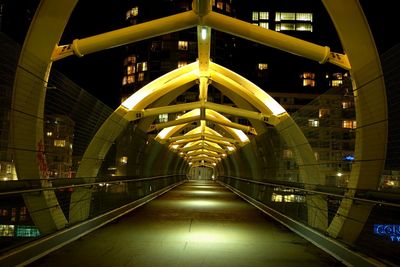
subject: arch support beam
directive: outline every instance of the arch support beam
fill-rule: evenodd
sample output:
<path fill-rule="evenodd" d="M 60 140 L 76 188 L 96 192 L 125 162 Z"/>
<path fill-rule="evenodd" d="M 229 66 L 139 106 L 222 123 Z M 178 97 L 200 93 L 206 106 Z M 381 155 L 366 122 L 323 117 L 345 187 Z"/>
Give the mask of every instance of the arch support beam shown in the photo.
<path fill-rule="evenodd" d="M 73 55 L 82 56 L 92 53 L 111 48 L 147 39 L 165 34 L 182 30 L 189 28 L 194 27 L 198 24 L 198 16 L 192 11 L 187 11 L 182 13 L 146 22 L 131 26 L 82 39 L 75 39 L 72 44 L 57 46 L 53 52 L 52 59 L 54 61 Z"/>
<path fill-rule="evenodd" d="M 346 55 L 335 53 L 331 53 L 329 47 L 315 44 L 297 38 L 264 28 L 221 14 L 215 12 L 211 12 L 203 18 L 204 24 L 212 28 L 262 44 L 271 47 L 293 54 L 313 60 L 322 63 L 330 62 L 346 69 L 350 69 L 350 65 Z"/>

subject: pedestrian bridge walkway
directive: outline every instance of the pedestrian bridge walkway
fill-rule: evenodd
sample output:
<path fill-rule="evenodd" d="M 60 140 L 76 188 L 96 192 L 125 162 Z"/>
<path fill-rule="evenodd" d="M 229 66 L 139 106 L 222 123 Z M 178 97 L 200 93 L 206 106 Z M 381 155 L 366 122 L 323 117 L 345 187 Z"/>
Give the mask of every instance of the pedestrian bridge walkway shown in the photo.
<path fill-rule="evenodd" d="M 166 267 L 187 266 L 301 266 L 345 266 L 325 252 L 278 223 L 273 219 L 216 182 L 203 180 L 192 181 L 184 183 L 111 223 L 65 246 L 34 262 L 28 266 L 162 266 Z"/>

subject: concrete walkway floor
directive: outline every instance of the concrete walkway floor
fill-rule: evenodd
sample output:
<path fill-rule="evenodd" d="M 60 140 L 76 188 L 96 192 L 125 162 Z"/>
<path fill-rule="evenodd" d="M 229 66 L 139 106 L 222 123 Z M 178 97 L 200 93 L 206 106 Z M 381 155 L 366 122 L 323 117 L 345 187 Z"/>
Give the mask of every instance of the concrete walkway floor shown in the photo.
<path fill-rule="evenodd" d="M 261 267 L 270 266 L 276 267 L 287 266 L 343 266 L 340 262 L 270 218 L 225 188 L 212 181 L 190 181 L 174 189 L 123 217 L 97 230 L 77 241 L 71 243 L 29 265 L 30 266 L 74 267 L 85 266 L 94 266 L 98 267 L 107 266 L 170 267 L 192 266 L 219 267 L 226 266 L 233 267 L 238 266 Z"/>

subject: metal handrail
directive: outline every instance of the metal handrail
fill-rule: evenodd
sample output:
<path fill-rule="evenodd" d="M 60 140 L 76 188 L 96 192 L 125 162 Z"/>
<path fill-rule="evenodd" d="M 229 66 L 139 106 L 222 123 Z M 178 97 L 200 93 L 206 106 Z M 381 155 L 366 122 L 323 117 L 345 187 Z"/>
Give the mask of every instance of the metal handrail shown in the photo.
<path fill-rule="evenodd" d="M 305 192 L 308 193 L 318 194 L 335 197 L 349 199 L 357 201 L 361 201 L 373 204 L 380 205 L 384 205 L 393 207 L 400 208 L 400 204 L 382 201 L 378 201 L 364 198 L 348 196 L 345 194 L 342 195 L 333 193 L 328 193 L 323 191 L 317 190 L 307 189 L 299 187 L 293 186 L 284 185 L 275 183 L 264 182 L 246 179 L 238 177 L 221 175 L 220 177 L 225 177 L 234 179 L 250 183 L 268 186 L 280 187 L 285 188 L 292 189 Z M 346 188 L 346 190 L 356 190 L 358 189 Z M 321 186 L 319 185 L 314 185 L 317 186 Z"/>
<path fill-rule="evenodd" d="M 132 179 L 112 180 L 106 181 L 108 180 L 97 181 L 99 182 L 85 183 L 75 184 L 60 186 L 53 186 L 31 189 L 19 190 L 3 192 L 0 192 L 0 196 L 12 195 L 16 194 L 31 193 L 46 191 L 50 191 L 54 190 L 74 188 L 86 187 L 103 184 L 103 183 L 112 184 L 116 184 L 130 182 L 136 182 L 154 180 L 170 177 L 175 176 L 185 176 L 185 174 L 176 174 L 174 175 L 166 175 L 149 177 Z M 40 179 L 36 180 L 29 180 L 32 181 L 50 181 L 52 180 L 43 179 Z M 86 178 L 81 178 L 84 179 L 88 179 Z M 55 178 L 53 181 L 56 180 Z"/>

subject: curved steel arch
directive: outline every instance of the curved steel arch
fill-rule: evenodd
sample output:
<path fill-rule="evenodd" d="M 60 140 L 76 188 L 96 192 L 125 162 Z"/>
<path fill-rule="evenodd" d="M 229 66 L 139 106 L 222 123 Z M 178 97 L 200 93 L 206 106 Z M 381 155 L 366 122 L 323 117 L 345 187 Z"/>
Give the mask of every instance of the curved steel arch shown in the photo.
<path fill-rule="evenodd" d="M 356 161 L 352 169 L 349 187 L 358 188 L 376 188 L 384 163 L 386 149 L 387 131 L 387 114 L 385 88 L 379 59 L 374 42 L 360 5 L 357 0 L 342 0 L 334 1 L 322 0 L 330 15 L 341 40 L 352 67 L 351 73 L 356 91 L 356 107 L 358 127 L 356 137 Z M 43 170 L 38 166 L 44 166 L 40 156 L 43 151 L 39 147 L 43 138 L 43 130 L 39 119 L 30 120 L 30 124 L 26 124 L 27 118 L 16 110 L 24 110 L 38 118 L 42 118 L 45 93 L 45 86 L 51 66 L 53 51 L 59 40 L 77 0 L 62 0 L 56 1 L 42 0 L 38 8 L 26 38 L 21 52 L 19 65 L 23 66 L 17 70 L 14 86 L 12 121 L 12 132 L 13 146 L 17 148 L 27 148 L 38 152 L 36 156 L 18 149 L 14 151 L 16 167 L 19 179 L 43 178 Z M 336 216 L 328 231 L 332 236 L 341 236 L 350 242 L 354 241 L 362 227 L 369 213 L 369 207 L 359 207 L 352 205 L 352 201 L 343 201 L 339 213 L 348 216 Z M 61 212 L 56 208 L 33 216 L 35 223 L 43 233 L 62 228 L 66 221 Z M 31 67 L 26 60 L 30 54 L 34 54 L 40 60 L 38 76 L 43 79 L 39 82 L 31 80 L 20 69 Z M 54 200 L 53 196 L 48 196 L 26 201 L 29 209 L 51 206 Z M 310 58 L 314 57 L 322 61 L 329 60 L 325 48 L 316 48 L 321 53 L 317 55 L 310 54 Z M 207 22 L 209 26 L 221 27 L 221 31 L 227 28 L 216 20 L 214 16 L 210 16 Z M 191 14 L 187 13 L 183 27 L 190 27 L 196 20 Z M 290 132 L 298 129 L 288 131 L 281 127 L 282 133 L 290 143 L 295 144 L 297 140 L 291 140 Z M 296 128 L 295 124 L 286 118 L 277 128 L 286 124 Z M 125 115 L 125 108 L 117 108 L 116 114 Z M 20 138 L 28 131 L 32 133 L 29 139 Z M 265 43 L 258 36 L 251 36 L 256 42 Z M 370 112 L 369 105 L 381 107 Z M 81 42 L 75 42 L 75 48 L 79 50 Z M 367 174 L 371 178 L 367 180 L 359 179 Z M 122 127 L 125 121 L 114 122 Z M 349 190 L 349 196 L 354 195 L 355 190 Z M 353 216 L 357 220 L 351 220 L 344 219 Z M 299 159 L 305 161 L 310 160 L 305 157 Z M 104 153 L 106 146 L 99 150 Z M 349 234 L 349 229 L 353 230 L 353 234 Z M 281 49 L 278 43 L 277 48 Z"/>

